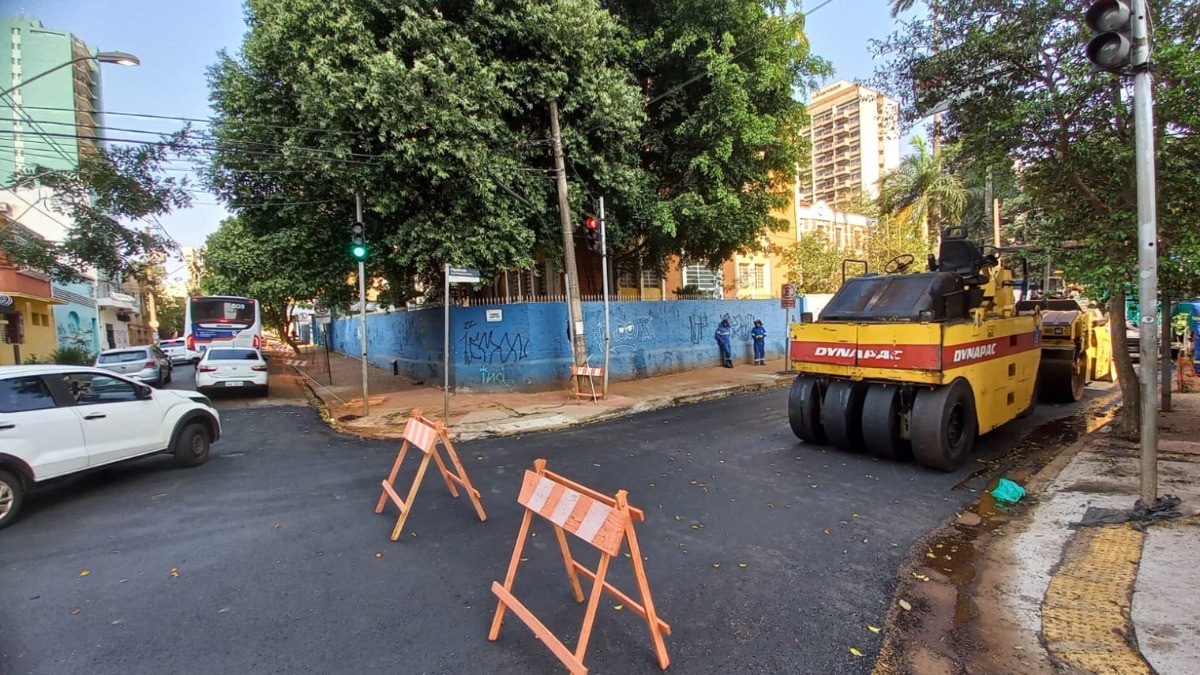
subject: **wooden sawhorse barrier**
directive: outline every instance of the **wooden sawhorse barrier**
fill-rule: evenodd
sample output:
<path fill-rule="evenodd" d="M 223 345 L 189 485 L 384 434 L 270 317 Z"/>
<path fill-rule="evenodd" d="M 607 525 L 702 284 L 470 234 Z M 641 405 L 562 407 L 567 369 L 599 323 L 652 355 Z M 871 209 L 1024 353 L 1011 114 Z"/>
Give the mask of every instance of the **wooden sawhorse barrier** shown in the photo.
<path fill-rule="evenodd" d="M 493 582 L 492 590 L 499 599 L 488 640 L 497 640 L 506 610 L 512 610 L 569 669 L 573 675 L 582 675 L 588 672 L 583 662 L 602 592 L 607 592 L 647 621 L 660 666 L 665 670 L 670 662 L 662 636 L 671 634 L 670 626 L 656 615 L 633 525 L 633 520 L 644 521 L 644 511 L 628 505 L 626 490 L 618 491 L 614 498 L 604 495 L 547 470 L 545 459 L 537 459 L 534 471 L 526 471 L 518 501 L 526 509 L 504 583 Z M 532 519 L 535 513 L 553 524 L 576 602 L 585 602 L 578 575 L 582 574 L 593 582 L 578 643 L 573 653 L 519 601 L 512 594 L 512 588 Z M 627 541 L 641 602 L 637 602 L 605 581 L 612 556 L 617 556 Z M 572 558 L 564 532 L 569 532 L 600 550 L 601 556 L 595 573 Z"/>
<path fill-rule="evenodd" d="M 592 402 L 596 402 L 597 398 L 606 398 L 606 389 L 603 382 L 604 369 L 599 367 L 581 366 L 571 366 L 572 386 L 572 395 L 576 402 L 583 398 L 591 398 Z M 590 393 L 585 393 L 580 386 L 580 379 L 586 377 L 590 389 Z M 594 378 L 602 378 L 599 396 L 597 396 L 596 388 Z"/>
<path fill-rule="evenodd" d="M 473 486 L 449 438 L 447 429 L 442 422 L 432 422 L 423 417 L 420 409 L 414 409 L 407 423 L 403 436 L 404 440 L 388 477 L 382 483 L 383 490 L 374 513 L 381 513 L 389 498 L 398 507 L 400 514 L 390 538 L 393 542 L 398 539 L 408 516 L 430 460 L 434 460 L 453 497 L 459 497 L 455 482 L 464 488 L 470 498 L 481 521 L 486 521 L 486 515 L 480 501 L 480 493 Z M 424 454 L 406 499 L 401 499 L 394 486 L 398 471 L 410 445 L 417 446 Z M 440 440 L 456 471 L 451 473 L 444 464 L 437 447 Z"/>

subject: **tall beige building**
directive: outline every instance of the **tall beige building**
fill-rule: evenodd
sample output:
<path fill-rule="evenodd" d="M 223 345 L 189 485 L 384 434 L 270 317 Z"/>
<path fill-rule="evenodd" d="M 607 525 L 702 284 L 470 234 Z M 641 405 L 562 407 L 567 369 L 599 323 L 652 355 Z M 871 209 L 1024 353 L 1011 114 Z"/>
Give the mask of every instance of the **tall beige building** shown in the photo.
<path fill-rule="evenodd" d="M 864 191 L 872 196 L 877 195 L 878 181 L 882 173 L 898 166 L 900 161 L 899 108 L 898 102 L 870 88 L 845 81 L 838 81 L 817 91 L 807 108 L 812 122 L 808 132 L 812 146 L 812 160 L 807 172 L 801 169 L 797 196 L 803 201 L 836 205 L 847 199 L 854 200 Z"/>

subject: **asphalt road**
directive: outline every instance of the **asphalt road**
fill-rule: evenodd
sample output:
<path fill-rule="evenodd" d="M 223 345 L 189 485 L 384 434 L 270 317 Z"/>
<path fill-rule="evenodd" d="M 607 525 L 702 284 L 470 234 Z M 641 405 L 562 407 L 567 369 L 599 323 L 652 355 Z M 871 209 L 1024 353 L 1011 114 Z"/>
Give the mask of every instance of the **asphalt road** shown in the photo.
<path fill-rule="evenodd" d="M 147 459 L 69 481 L 31 496 L 23 519 L 0 534 L 0 674 L 61 674 L 458 672 L 519 673 L 565 672 L 550 652 L 511 613 L 496 644 L 486 639 L 496 602 L 489 585 L 503 577 L 523 512 L 515 501 L 524 469 L 537 457 L 550 458 L 550 468 L 606 493 L 628 488 L 631 503 L 648 511 L 638 533 L 656 606 L 674 631 L 666 640 L 674 673 L 868 673 L 882 641 L 868 626 L 883 626 L 898 566 L 912 543 L 977 495 L 969 489 L 952 489 L 979 464 L 951 475 L 800 444 L 786 422 L 786 388 L 655 412 L 562 432 L 460 444 L 459 451 L 489 515 L 481 524 L 466 498 L 452 499 L 434 471 L 427 475 L 401 542 L 387 540 L 397 512 L 372 513 L 397 445 L 336 434 L 309 407 L 235 407 L 222 413 L 226 431 L 206 466 L 176 470 L 166 457 Z M 572 648 L 583 620 L 583 608 L 572 601 L 550 524 L 536 520 L 514 593 Z M 594 673 L 658 673 L 645 623 L 607 597 L 600 608 L 585 662 Z M 1079 406 L 1042 407 L 1035 416 L 981 440 L 983 457 L 1001 455 L 1042 420 L 1075 412 Z M 636 591 L 625 556 L 615 560 L 610 579 L 629 593 Z M 572 550 L 592 566 L 598 555 L 572 538 Z M 400 475 L 411 481 L 417 461 L 410 459 Z M 981 490 L 986 476 L 966 483 Z"/>

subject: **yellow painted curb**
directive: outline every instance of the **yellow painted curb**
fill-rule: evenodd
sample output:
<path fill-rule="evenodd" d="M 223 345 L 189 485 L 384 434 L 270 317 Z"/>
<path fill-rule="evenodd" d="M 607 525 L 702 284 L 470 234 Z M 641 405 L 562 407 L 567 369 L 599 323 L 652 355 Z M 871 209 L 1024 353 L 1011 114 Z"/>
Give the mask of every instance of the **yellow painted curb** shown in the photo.
<path fill-rule="evenodd" d="M 1073 535 L 1061 565 L 1051 580 L 1042 603 L 1042 635 L 1048 650 L 1059 665 L 1089 673 L 1121 675 L 1152 674 L 1152 670 L 1135 646 L 1130 612 L 1133 592 L 1145 534 L 1125 524 L 1083 528 Z"/>

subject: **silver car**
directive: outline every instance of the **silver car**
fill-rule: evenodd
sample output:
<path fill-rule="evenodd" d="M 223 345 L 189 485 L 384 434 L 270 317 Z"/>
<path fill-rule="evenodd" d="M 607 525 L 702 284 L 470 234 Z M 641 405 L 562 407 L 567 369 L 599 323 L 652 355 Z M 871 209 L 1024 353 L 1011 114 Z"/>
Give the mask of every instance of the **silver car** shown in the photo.
<path fill-rule="evenodd" d="M 171 382 L 173 366 L 170 359 L 157 345 L 150 345 L 113 349 L 104 351 L 98 356 L 95 366 L 150 384 L 161 386 Z"/>

